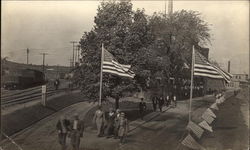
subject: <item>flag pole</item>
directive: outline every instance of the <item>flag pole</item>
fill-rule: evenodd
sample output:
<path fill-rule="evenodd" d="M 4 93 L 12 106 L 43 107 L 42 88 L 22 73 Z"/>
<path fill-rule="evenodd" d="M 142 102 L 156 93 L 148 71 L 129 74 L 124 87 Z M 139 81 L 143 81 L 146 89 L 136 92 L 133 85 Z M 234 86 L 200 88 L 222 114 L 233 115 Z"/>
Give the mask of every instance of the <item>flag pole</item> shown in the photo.
<path fill-rule="evenodd" d="M 190 94 L 189 109 L 189 123 L 191 121 L 191 117 L 192 107 L 192 102 L 193 88 L 193 78 L 194 72 L 193 74 L 194 70 L 195 56 L 194 46 L 193 44 L 192 51 L 192 60 L 191 75 L 191 81 L 190 90 Z"/>
<path fill-rule="evenodd" d="M 104 46 L 102 42 L 101 55 L 101 65 L 100 80 L 100 85 L 99 96 L 99 100 L 98 105 L 101 106 L 101 105 L 102 99 L 101 101 L 102 95 L 102 83 L 103 69 L 103 65 L 104 51 Z"/>

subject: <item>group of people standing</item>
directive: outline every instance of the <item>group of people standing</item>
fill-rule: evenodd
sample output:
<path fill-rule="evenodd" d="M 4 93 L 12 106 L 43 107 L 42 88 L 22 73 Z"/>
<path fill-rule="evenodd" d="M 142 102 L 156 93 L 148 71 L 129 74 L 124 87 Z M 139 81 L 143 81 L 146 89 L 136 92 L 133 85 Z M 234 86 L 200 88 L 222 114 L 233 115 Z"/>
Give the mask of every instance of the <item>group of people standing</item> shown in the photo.
<path fill-rule="evenodd" d="M 106 113 L 103 111 L 101 106 L 99 106 L 94 115 L 93 122 L 96 125 L 97 129 L 97 136 L 100 137 L 112 138 L 118 139 L 119 137 L 121 145 L 123 142 L 124 144 L 124 139 L 126 136 L 129 130 L 128 121 L 126 117 L 124 112 L 122 112 L 118 109 L 116 109 L 116 111 L 112 108 L 110 108 L 108 113 Z"/>
<path fill-rule="evenodd" d="M 80 120 L 78 114 L 74 114 L 73 118 L 72 120 L 68 120 L 65 116 L 61 116 L 61 117 L 58 121 L 56 125 L 57 130 L 58 132 L 59 144 L 61 145 L 61 149 L 64 150 L 66 149 L 66 139 L 69 138 L 70 138 L 70 142 L 73 150 L 79 150 L 80 143 L 80 139 L 83 135 L 84 128 L 84 124 L 83 120 Z"/>
<path fill-rule="evenodd" d="M 167 95 L 166 97 L 158 96 L 153 96 L 152 99 L 153 110 L 156 111 L 157 111 L 157 105 L 161 113 L 162 111 L 162 109 L 165 103 L 165 107 L 166 105 L 167 107 L 171 105 L 171 106 L 176 107 L 177 105 L 177 100 L 176 95 L 171 96 L 171 97 Z"/>

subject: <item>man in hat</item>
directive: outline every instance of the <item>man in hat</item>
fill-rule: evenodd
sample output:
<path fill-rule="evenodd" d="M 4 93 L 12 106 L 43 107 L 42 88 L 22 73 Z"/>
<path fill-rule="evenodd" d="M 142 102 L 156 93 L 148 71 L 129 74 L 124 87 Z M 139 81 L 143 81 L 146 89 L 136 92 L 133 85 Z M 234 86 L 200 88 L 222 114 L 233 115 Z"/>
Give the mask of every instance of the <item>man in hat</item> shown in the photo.
<path fill-rule="evenodd" d="M 152 99 L 153 110 L 156 111 L 157 107 L 157 100 L 156 96 L 153 96 Z"/>
<path fill-rule="evenodd" d="M 129 130 L 128 121 L 126 117 L 125 118 L 125 114 L 126 113 L 122 112 L 119 120 L 119 126 L 118 135 L 120 139 L 120 144 L 123 144 L 124 142 L 124 140 Z"/>
<path fill-rule="evenodd" d="M 80 143 L 80 139 L 83 135 L 84 127 L 84 123 L 83 121 L 79 119 L 79 115 L 76 112 L 73 117 L 73 120 L 71 122 L 71 135 L 70 133 L 71 140 L 71 144 L 73 148 L 73 150 L 79 150 Z"/>
<path fill-rule="evenodd" d="M 103 127 L 105 119 L 105 115 L 103 111 L 102 110 L 101 106 L 98 106 L 98 108 L 95 113 L 93 120 L 93 122 L 96 124 L 97 128 L 97 132 L 98 130 L 97 135 L 99 137 L 103 136 Z"/>
<path fill-rule="evenodd" d="M 112 107 L 111 109 L 110 107 L 109 112 L 107 116 L 107 129 L 106 127 L 107 138 L 110 138 L 114 133 L 114 129 L 115 117 L 115 113 Z"/>
<path fill-rule="evenodd" d="M 160 112 L 162 112 L 162 108 L 164 104 L 164 102 L 163 97 L 159 97 L 158 100 L 158 105 Z"/>
<path fill-rule="evenodd" d="M 139 111 L 142 121 L 143 119 L 144 111 L 145 111 L 147 107 L 145 102 L 143 100 L 145 99 L 141 98 L 141 102 L 139 104 Z"/>
<path fill-rule="evenodd" d="M 58 131 L 58 137 L 60 146 L 61 144 L 61 149 L 64 150 L 66 149 L 66 141 L 67 133 L 69 132 L 70 128 L 69 129 L 70 125 L 70 121 L 65 118 L 65 116 L 61 116 L 57 123 L 56 127 Z"/>

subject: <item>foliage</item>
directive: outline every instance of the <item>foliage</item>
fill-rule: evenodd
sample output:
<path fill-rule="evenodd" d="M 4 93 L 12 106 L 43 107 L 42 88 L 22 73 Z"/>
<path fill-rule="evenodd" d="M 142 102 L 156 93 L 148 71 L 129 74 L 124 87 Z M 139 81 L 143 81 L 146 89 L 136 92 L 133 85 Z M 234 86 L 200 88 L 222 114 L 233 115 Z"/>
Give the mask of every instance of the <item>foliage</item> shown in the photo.
<path fill-rule="evenodd" d="M 190 50 L 192 45 L 203 44 L 209 43 L 210 38 L 208 25 L 200 18 L 200 14 L 196 12 L 183 10 L 172 14 L 171 16 L 164 16 L 163 14 L 155 13 L 151 16 L 146 16 L 143 9 L 134 11 L 132 9 L 132 3 L 128 1 L 113 1 L 109 2 L 102 2 L 98 8 L 98 11 L 94 21 L 96 26 L 89 32 L 84 33 L 80 41 L 82 52 L 81 66 L 77 69 L 78 75 L 77 79 L 82 88 L 83 93 L 89 98 L 97 100 L 99 91 L 101 44 L 103 43 L 105 48 L 114 55 L 119 63 L 132 65 L 132 69 L 136 74 L 135 78 L 131 79 L 117 76 L 111 74 L 103 73 L 103 98 L 110 96 L 117 99 L 123 96 L 127 91 L 132 92 L 138 90 L 139 86 L 145 89 L 152 88 L 157 89 L 158 85 L 157 84 L 157 79 L 161 79 L 162 84 L 167 84 L 169 77 L 183 77 L 183 63 L 190 61 L 191 52 Z"/>

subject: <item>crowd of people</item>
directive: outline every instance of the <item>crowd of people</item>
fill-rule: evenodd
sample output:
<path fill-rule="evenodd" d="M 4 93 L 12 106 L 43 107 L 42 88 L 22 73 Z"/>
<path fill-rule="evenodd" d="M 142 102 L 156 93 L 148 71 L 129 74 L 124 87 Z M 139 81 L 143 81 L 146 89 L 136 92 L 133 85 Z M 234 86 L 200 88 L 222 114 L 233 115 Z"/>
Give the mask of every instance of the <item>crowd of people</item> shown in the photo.
<path fill-rule="evenodd" d="M 162 109 L 164 105 L 168 107 L 168 106 L 175 107 L 177 106 L 177 100 L 176 95 L 172 95 L 174 96 L 169 97 L 171 96 L 161 97 L 163 96 L 153 96 L 152 99 L 153 110 L 156 111 L 157 111 L 157 105 L 158 107 L 160 112 L 162 112 Z"/>
<path fill-rule="evenodd" d="M 104 137 L 109 138 L 120 139 L 120 143 L 123 144 L 129 129 L 128 121 L 126 117 L 124 112 L 122 112 L 118 109 L 117 108 L 115 112 L 113 108 L 110 108 L 108 113 L 107 114 L 103 111 L 101 106 L 99 106 L 94 115 L 93 122 L 97 129 L 97 137 Z M 80 139 L 83 135 L 84 129 L 84 124 L 83 120 L 79 119 L 79 118 L 78 114 L 74 114 L 73 118 L 70 120 L 65 117 L 66 116 L 61 116 L 56 125 L 56 126 L 58 133 L 59 144 L 61 145 L 61 149 L 64 150 L 66 149 L 66 145 L 67 141 L 70 141 L 71 146 L 73 150 L 79 150 L 80 143 Z"/>
<path fill-rule="evenodd" d="M 124 143 L 124 140 L 128 132 L 129 128 L 128 121 L 126 117 L 124 112 L 122 112 L 118 109 L 116 109 L 116 112 L 113 108 L 109 108 L 109 110 L 108 114 L 104 114 L 106 113 L 102 110 L 101 106 L 99 106 L 94 115 L 93 122 L 96 125 L 97 129 L 97 135 L 98 137 L 102 137 L 106 136 L 106 138 L 111 138 L 120 139 L 120 144 Z"/>
<path fill-rule="evenodd" d="M 118 109 L 109 108 L 109 111 L 107 112 L 104 111 L 101 106 L 98 106 L 97 110 L 95 111 L 94 116 L 92 121 L 95 126 L 96 126 L 97 130 L 97 137 L 103 137 L 110 138 L 119 139 L 121 144 L 123 144 L 129 130 L 129 125 L 128 120 L 124 112 L 122 112 Z M 83 120 L 80 120 L 78 114 L 75 114 L 71 120 L 67 119 L 63 116 L 61 117 L 57 123 L 56 128 L 57 126 L 59 142 L 63 150 L 67 149 L 66 148 L 66 143 L 67 139 L 69 139 L 73 150 L 79 150 L 80 143 L 80 139 L 83 135 L 84 128 L 84 124 Z M 160 112 L 164 111 L 162 110 L 163 106 L 167 106 L 176 107 L 177 105 L 177 98 L 175 94 L 172 94 L 174 95 L 164 97 L 162 96 L 152 96 L 151 100 L 152 100 L 153 111 L 157 111 L 159 109 Z M 145 112 L 147 111 L 147 106 L 144 100 L 144 98 L 141 98 L 138 107 L 139 114 L 142 120 L 143 120 L 143 116 L 145 116 Z"/>

